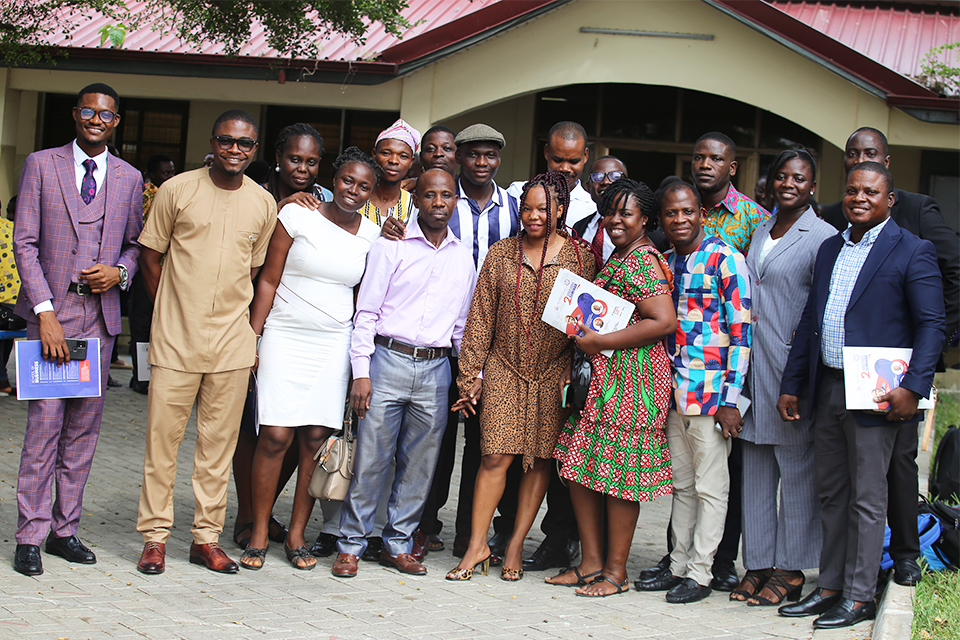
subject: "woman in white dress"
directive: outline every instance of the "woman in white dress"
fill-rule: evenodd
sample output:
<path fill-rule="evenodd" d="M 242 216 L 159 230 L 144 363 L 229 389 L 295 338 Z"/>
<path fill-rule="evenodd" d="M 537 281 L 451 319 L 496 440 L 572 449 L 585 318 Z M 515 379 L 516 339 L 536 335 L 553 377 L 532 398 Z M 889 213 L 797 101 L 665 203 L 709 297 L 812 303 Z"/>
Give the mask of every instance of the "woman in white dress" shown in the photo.
<path fill-rule="evenodd" d="M 312 455 L 341 424 L 350 371 L 348 353 L 354 316 L 354 289 L 362 278 L 369 246 L 380 234 L 380 228 L 358 213 L 378 183 L 378 168 L 371 158 L 352 146 L 334 162 L 333 199 L 314 211 L 293 203 L 281 209 L 253 302 L 251 324 L 261 337 L 258 349 L 259 409 L 260 433 L 253 466 L 254 525 L 250 542 L 239 563 L 251 570 L 262 567 L 267 549 L 269 518 L 283 458 L 297 433 L 299 445 L 299 464 L 292 515 L 284 550 L 289 561 L 299 570 L 313 569 L 317 562 L 305 547 L 304 531 L 315 502 L 307 491 L 315 465 Z"/>

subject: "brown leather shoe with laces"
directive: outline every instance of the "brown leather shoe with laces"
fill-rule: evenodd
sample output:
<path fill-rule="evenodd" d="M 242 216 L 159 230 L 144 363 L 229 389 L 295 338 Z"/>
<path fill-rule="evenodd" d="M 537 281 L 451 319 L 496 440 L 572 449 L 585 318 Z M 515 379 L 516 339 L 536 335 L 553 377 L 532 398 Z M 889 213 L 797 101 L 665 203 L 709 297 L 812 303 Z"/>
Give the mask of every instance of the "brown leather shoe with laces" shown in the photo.
<path fill-rule="evenodd" d="M 379 564 L 383 566 L 393 567 L 402 573 L 413 575 L 425 575 L 427 571 L 426 567 L 416 560 L 413 555 L 407 553 L 391 556 L 384 548 L 379 557 Z"/>
<path fill-rule="evenodd" d="M 137 566 L 138 571 L 145 574 L 154 575 L 163 573 L 165 569 L 165 544 L 156 542 L 146 542 Z"/>
<path fill-rule="evenodd" d="M 230 559 L 222 549 L 218 543 L 199 544 L 194 542 L 191 543 L 189 559 L 191 563 L 203 565 L 213 571 L 223 573 L 237 573 L 239 570 L 237 563 Z"/>

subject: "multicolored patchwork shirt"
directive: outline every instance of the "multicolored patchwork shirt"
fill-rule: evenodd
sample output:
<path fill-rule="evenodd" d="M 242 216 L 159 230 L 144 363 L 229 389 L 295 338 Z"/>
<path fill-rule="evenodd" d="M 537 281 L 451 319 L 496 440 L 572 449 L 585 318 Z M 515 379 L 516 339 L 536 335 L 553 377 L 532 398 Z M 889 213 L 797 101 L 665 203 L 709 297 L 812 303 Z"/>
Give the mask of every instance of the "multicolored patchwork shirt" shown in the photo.
<path fill-rule="evenodd" d="M 678 255 L 674 249 L 664 255 L 674 275 L 673 299 L 677 310 L 678 328 L 676 334 L 667 337 L 666 344 L 673 371 L 674 407 L 683 415 L 714 415 L 719 406 L 737 407 L 748 368 L 751 339 L 750 294 L 749 274 L 743 255 L 716 237 L 707 236 L 695 251 L 687 255 Z"/>
<path fill-rule="evenodd" d="M 748 253 L 752 236 L 757 226 L 771 214 L 755 202 L 738 191 L 730 184 L 727 195 L 719 204 L 708 210 L 703 218 L 703 227 L 706 233 L 718 238 L 744 255 Z"/>

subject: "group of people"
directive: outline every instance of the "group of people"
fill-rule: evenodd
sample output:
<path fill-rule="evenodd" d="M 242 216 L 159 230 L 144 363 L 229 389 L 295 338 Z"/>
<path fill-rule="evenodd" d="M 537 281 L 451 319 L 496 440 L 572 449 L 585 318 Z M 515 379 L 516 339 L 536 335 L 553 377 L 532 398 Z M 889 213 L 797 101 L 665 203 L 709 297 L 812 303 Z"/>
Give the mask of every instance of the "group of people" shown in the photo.
<path fill-rule="evenodd" d="M 735 189 L 737 144 L 720 132 L 705 133 L 693 147 L 691 183 L 669 176 L 656 190 L 629 178 L 625 163 L 609 155 L 590 161 L 586 131 L 573 121 L 550 129 L 544 151 L 548 171 L 504 190 L 495 180 L 506 139 L 488 124 L 420 132 L 401 119 L 381 132 L 370 155 L 352 146 L 337 157 L 330 192 L 316 184 L 324 140 L 309 124 L 287 126 L 276 140 L 273 171 L 263 186 L 243 174 L 261 145 L 256 120 L 242 110 L 228 110 L 212 125 L 210 166 L 160 178 L 145 191 L 141 174 L 104 150 L 119 119 L 119 96 L 99 83 L 81 90 L 75 109 L 76 141 L 28 156 L 21 179 L 13 246 L 24 285 L 16 308 L 49 360 L 68 361 L 65 337 L 99 337 L 104 371 L 119 327 L 118 291 L 139 282 L 151 307 L 147 436 L 137 529 L 145 539 L 138 570 L 162 574 L 171 526 L 177 453 L 193 406 L 198 407 L 193 484 L 196 503 L 189 560 L 226 574 L 265 566 L 271 541 L 280 544 L 292 568 L 309 571 L 336 550 L 332 573 L 345 579 L 356 575 L 364 558 L 415 576 L 425 574 L 424 553 L 444 550 L 438 511 L 447 501 L 461 420 L 465 438 L 452 553 L 462 559 L 444 577 L 459 582 L 499 564 L 502 580 L 517 581 L 528 571 L 560 568 L 546 583 L 573 587 L 580 597 L 606 597 L 628 591 L 627 563 L 641 503 L 673 495 L 667 555 L 634 582 L 639 591 L 665 591 L 669 603 L 695 603 L 718 589 L 749 605 L 779 605 L 782 616 L 815 616 L 817 628 L 847 626 L 872 617 L 885 520 L 893 527 L 894 580 L 913 585 L 921 578 L 916 524 L 918 399 L 928 396 L 940 352 L 957 334 L 959 273 L 956 240 L 931 199 L 894 189 L 886 140 L 877 129 L 860 129 L 847 140 L 845 197 L 822 220 L 811 207 L 818 168 L 806 149 L 784 150 L 770 166 L 765 187 L 772 213 Z M 31 576 L 43 572 L 39 545 L 71 562 L 94 563 L 95 555 L 76 537 L 82 494 L 100 427 L 101 397 L 31 401 L 19 475 L 15 570 Z M 626 328 L 602 334 L 578 321 L 572 337 L 540 320 L 560 270 L 566 269 L 635 305 Z M 901 385 L 878 399 L 890 405 L 885 414 L 845 409 L 843 346 L 908 347 L 914 351 Z M 357 420 L 353 475 L 345 501 L 322 501 L 324 527 L 313 545 L 305 533 L 315 501 L 308 492 L 318 451 L 349 419 Z M 237 563 L 220 547 L 231 465 L 239 501 L 233 539 L 244 549 Z M 576 354 L 592 370 L 583 408 L 572 409 L 566 399 Z M 544 543 L 524 560 L 524 540 L 545 497 Z M 289 529 L 273 515 L 276 497 L 297 473 Z M 809 569 L 819 569 L 817 588 L 799 601 Z M 746 575 L 734 570 L 741 539 Z M 408 175 L 418 158 L 423 173 Z"/>

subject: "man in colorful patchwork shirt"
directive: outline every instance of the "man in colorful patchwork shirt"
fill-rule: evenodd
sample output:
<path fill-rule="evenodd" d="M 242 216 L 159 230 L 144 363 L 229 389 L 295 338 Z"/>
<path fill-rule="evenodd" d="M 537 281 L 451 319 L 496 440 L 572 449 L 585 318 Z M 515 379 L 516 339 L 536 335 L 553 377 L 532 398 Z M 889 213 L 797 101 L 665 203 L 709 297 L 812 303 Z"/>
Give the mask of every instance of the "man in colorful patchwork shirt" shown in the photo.
<path fill-rule="evenodd" d="M 743 424 L 738 404 L 748 364 L 750 343 L 750 292 L 749 279 L 743 255 L 717 238 L 708 235 L 703 227 L 699 193 L 690 184 L 679 182 L 667 186 L 661 196 L 660 225 L 674 249 L 666 254 L 676 284 L 673 294 L 678 316 L 678 333 L 667 338 L 667 349 L 674 372 L 674 401 L 667 420 L 667 437 L 671 452 L 674 477 L 672 524 L 673 550 L 670 555 L 670 569 L 652 580 L 638 583 L 640 590 L 669 590 L 666 599 L 673 604 L 699 601 L 711 594 L 711 565 L 723 533 L 729 487 L 727 459 L 732 438 L 737 438 Z"/>

